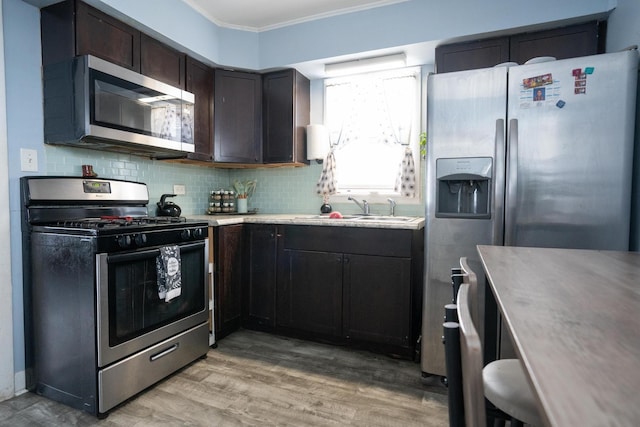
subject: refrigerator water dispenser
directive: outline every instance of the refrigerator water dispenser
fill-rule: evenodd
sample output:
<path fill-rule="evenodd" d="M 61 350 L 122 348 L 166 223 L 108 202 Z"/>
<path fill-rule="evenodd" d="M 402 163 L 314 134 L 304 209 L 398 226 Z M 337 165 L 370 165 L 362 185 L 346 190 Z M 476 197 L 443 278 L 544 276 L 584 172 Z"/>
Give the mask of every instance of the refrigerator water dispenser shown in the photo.
<path fill-rule="evenodd" d="M 492 157 L 479 157 L 477 158 L 441 158 L 436 160 L 436 177 L 437 181 L 436 192 L 436 217 L 447 218 L 462 218 L 485 219 L 490 218 L 491 187 L 492 169 Z"/>

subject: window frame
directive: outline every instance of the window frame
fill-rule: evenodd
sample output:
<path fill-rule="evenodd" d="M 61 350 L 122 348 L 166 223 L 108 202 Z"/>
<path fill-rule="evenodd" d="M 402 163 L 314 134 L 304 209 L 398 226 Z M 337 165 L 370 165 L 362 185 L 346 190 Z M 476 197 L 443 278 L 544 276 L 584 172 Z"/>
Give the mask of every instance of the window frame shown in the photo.
<path fill-rule="evenodd" d="M 423 185 L 425 169 L 425 163 L 420 153 L 420 135 L 426 127 L 425 119 L 426 115 L 426 76 L 424 68 L 419 66 L 414 66 L 393 70 L 381 71 L 349 75 L 350 76 L 335 77 L 323 79 L 323 122 L 327 124 L 327 87 L 332 83 L 352 80 L 359 77 L 375 74 L 383 75 L 396 73 L 396 75 L 407 74 L 415 74 L 417 86 L 417 104 L 416 121 L 418 125 L 411 131 L 410 143 L 416 167 L 416 197 L 406 197 L 397 192 L 380 191 L 361 189 L 342 189 L 338 188 L 336 194 L 330 195 L 330 201 L 338 203 L 347 203 L 350 196 L 365 198 L 370 203 L 387 203 L 387 199 L 392 198 L 399 204 L 418 205 L 423 203 Z"/>

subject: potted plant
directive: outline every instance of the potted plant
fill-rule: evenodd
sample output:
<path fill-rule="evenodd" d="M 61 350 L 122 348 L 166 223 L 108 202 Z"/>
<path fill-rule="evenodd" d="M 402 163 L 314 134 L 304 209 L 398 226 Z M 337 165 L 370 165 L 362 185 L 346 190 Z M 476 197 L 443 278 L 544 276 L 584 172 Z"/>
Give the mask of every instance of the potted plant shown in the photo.
<path fill-rule="evenodd" d="M 427 133 L 425 132 L 421 132 L 419 136 L 419 140 L 420 154 L 421 158 L 426 158 L 427 150 Z"/>
<path fill-rule="evenodd" d="M 237 198 L 237 209 L 239 213 L 245 213 L 248 211 L 247 206 L 247 200 L 255 191 L 257 184 L 257 180 L 236 180 L 233 182 L 233 186 L 236 192 Z"/>

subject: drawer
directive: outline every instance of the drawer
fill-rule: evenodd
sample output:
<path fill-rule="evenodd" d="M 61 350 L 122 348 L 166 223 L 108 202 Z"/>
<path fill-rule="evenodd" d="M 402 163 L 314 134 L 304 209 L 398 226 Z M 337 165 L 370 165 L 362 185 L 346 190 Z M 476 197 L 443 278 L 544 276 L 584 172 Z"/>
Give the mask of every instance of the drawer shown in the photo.
<path fill-rule="evenodd" d="M 284 233 L 284 248 L 288 249 L 356 254 L 398 257 L 412 257 L 412 240 L 413 230 L 376 228 L 301 226 L 286 226 Z"/>
<path fill-rule="evenodd" d="M 99 413 L 104 413 L 129 398 L 207 353 L 209 349 L 208 342 L 209 330 L 208 323 L 203 323 L 112 365 L 98 372 Z"/>

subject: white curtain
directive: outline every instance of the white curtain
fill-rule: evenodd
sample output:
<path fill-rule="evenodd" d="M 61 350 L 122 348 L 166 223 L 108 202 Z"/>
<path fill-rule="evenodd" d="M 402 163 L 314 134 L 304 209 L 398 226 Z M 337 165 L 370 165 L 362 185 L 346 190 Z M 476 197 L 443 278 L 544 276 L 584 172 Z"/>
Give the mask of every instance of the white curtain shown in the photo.
<path fill-rule="evenodd" d="M 413 155 L 411 148 L 407 146 L 400 164 L 398 176 L 395 186 L 395 191 L 399 192 L 404 197 L 409 197 L 413 198 L 416 197 L 416 176 L 415 165 Z"/>
<path fill-rule="evenodd" d="M 318 194 L 323 196 L 324 201 L 327 202 L 328 196 L 336 193 L 337 185 L 335 178 L 336 174 L 335 167 L 335 161 L 334 148 L 332 147 L 328 153 L 323 165 L 321 176 L 316 186 Z"/>
<path fill-rule="evenodd" d="M 415 171 L 410 145 L 413 132 L 417 127 L 416 103 L 411 94 L 419 95 L 419 76 L 414 71 L 403 74 L 372 74 L 331 80 L 326 83 L 326 93 L 325 124 L 328 128 L 332 144 L 332 155 L 327 157 L 317 188 L 318 194 L 332 194 L 338 189 L 334 179 L 342 177 L 341 184 L 351 189 L 350 182 L 363 189 L 368 188 L 357 183 L 370 183 L 372 188 L 401 189 L 403 181 L 407 190 L 402 193 L 409 197 L 415 197 Z M 381 144 L 389 147 L 382 150 L 393 157 L 380 157 Z M 347 161 L 347 167 L 340 163 L 342 169 L 336 169 L 337 162 Z M 394 168 L 398 163 L 402 167 L 396 172 Z M 360 174 L 368 170 L 366 179 Z M 413 192 L 408 188 L 413 186 Z"/>

